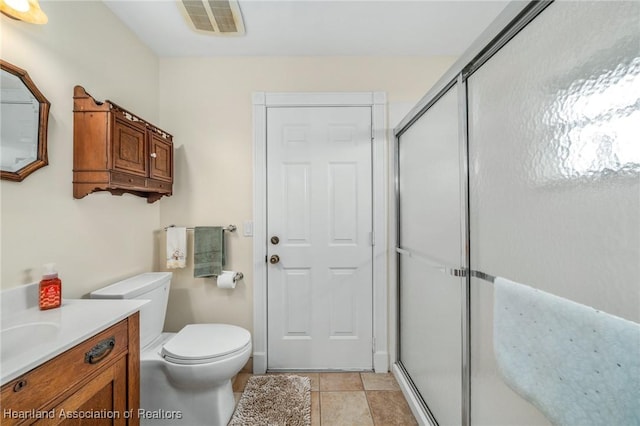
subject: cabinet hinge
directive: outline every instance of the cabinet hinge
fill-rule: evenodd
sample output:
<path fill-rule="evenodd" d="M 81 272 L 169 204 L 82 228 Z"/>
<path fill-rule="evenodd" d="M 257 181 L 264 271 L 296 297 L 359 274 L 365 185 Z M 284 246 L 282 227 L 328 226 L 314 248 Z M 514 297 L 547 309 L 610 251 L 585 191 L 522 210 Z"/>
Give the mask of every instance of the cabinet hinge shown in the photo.
<path fill-rule="evenodd" d="M 373 337 L 372 342 L 372 353 L 374 353 L 375 355 L 376 349 L 376 339 L 377 338 Z"/>
<path fill-rule="evenodd" d="M 369 234 L 370 234 L 370 244 L 371 246 L 375 246 L 375 234 L 372 230 Z"/>

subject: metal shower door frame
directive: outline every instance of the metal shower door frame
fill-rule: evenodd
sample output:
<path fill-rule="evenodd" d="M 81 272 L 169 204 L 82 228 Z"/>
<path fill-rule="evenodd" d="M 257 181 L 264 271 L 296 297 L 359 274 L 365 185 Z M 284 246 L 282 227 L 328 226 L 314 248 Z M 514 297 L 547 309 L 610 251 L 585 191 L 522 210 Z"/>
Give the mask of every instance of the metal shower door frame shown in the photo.
<path fill-rule="evenodd" d="M 408 253 L 400 246 L 400 195 L 399 186 L 400 166 L 399 161 L 400 137 L 452 87 L 458 86 L 459 148 L 460 152 L 461 218 L 462 252 L 459 266 L 443 265 L 435 265 L 449 275 L 466 278 L 462 284 L 461 316 L 462 320 L 461 336 L 462 340 L 461 369 L 462 374 L 461 417 L 461 425 L 471 426 L 471 314 L 470 285 L 472 276 L 489 279 L 483 272 L 470 270 L 470 237 L 469 220 L 470 216 L 469 191 L 469 164 L 467 79 L 547 7 L 551 4 L 554 0 L 533 0 L 526 3 L 515 1 L 509 4 L 488 28 L 405 117 L 394 130 L 394 160 L 395 210 L 395 250 L 397 294 L 397 323 L 396 370 L 406 382 L 409 391 L 413 394 L 411 400 L 418 402 L 427 420 L 434 425 L 439 424 L 427 403 L 421 396 L 402 363 L 401 354 L 401 278 L 400 256 Z"/>

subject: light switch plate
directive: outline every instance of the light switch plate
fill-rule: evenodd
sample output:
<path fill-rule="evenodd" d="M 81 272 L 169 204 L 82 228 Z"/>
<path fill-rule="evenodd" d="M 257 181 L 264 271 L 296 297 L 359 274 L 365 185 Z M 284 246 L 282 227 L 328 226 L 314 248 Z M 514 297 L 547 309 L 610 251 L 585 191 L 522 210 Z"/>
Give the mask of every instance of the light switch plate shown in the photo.
<path fill-rule="evenodd" d="M 243 235 L 246 237 L 252 237 L 253 235 L 253 222 L 251 221 L 245 221 L 243 224 Z"/>

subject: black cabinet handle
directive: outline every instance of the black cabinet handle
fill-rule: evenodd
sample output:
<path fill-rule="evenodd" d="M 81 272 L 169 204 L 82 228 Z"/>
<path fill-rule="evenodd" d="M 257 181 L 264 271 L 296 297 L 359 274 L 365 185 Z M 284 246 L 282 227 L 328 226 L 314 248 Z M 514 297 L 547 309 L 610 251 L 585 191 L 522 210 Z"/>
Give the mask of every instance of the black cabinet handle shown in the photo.
<path fill-rule="evenodd" d="M 113 349 L 115 346 L 115 336 L 106 339 L 95 345 L 92 349 L 85 353 L 85 363 L 96 364 L 103 360 Z"/>

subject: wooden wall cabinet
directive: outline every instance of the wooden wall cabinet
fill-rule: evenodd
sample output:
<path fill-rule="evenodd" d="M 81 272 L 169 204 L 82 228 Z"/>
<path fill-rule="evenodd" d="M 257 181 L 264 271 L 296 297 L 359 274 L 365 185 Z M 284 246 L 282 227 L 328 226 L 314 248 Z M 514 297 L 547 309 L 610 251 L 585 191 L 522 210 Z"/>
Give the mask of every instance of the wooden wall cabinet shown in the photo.
<path fill-rule="evenodd" d="M 173 136 L 110 101 L 98 102 L 80 86 L 75 86 L 74 91 L 74 157 L 73 184 L 74 198 L 82 198 L 95 191 L 109 191 L 115 195 L 129 193 L 144 197 L 151 203 L 172 194 L 173 180 Z"/>
<path fill-rule="evenodd" d="M 1 389 L 2 425 L 80 425 L 84 424 L 99 425 L 139 425 L 140 386 L 139 377 L 140 366 L 139 329 L 139 313 L 136 312 L 124 320 L 101 332 L 21 376 L 4 385 Z M 99 417 L 92 419 L 87 416 Z M 89 358 L 92 353 L 95 357 Z"/>

